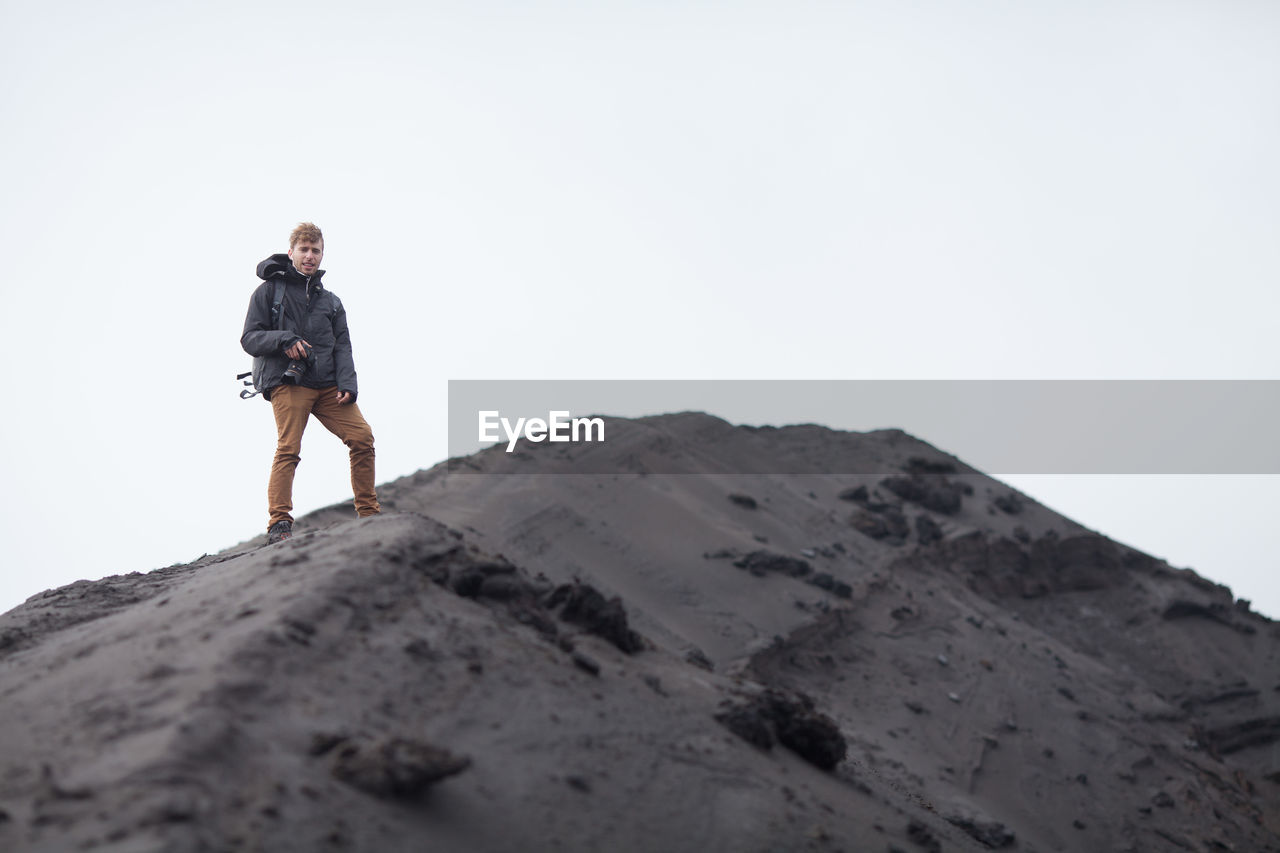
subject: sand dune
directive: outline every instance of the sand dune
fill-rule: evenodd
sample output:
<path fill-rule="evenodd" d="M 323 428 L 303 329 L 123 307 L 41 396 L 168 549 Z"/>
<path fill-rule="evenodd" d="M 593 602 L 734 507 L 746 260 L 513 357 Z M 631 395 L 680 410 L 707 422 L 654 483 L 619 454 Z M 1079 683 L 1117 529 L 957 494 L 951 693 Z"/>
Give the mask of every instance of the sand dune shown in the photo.
<path fill-rule="evenodd" d="M 137 851 L 874 850 L 1280 850 L 1280 629 L 1208 581 L 1102 538 L 903 432 L 840 433 L 813 426 L 753 430 L 691 413 L 610 423 L 610 441 L 590 448 L 491 449 L 379 487 L 385 515 L 357 522 L 343 505 L 300 519 L 295 539 L 266 548 L 258 538 L 192 564 L 71 585 L 36 596 L 0 619 L 0 849 Z"/>

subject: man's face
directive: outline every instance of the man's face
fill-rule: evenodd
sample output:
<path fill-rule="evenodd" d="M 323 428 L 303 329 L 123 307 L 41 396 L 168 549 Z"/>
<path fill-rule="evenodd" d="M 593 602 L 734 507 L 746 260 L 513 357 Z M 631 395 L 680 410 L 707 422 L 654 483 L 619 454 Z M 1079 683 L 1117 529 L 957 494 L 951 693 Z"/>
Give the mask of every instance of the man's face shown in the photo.
<path fill-rule="evenodd" d="M 323 256 L 323 241 L 316 243 L 300 238 L 289 251 L 288 255 L 296 269 L 305 276 L 312 276 L 318 269 Z"/>

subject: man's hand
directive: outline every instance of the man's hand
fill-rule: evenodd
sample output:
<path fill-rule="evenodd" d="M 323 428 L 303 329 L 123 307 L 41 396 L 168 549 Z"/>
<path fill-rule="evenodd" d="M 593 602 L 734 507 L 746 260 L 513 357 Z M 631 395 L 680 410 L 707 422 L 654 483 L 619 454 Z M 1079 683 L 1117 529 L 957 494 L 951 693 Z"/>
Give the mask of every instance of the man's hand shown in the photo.
<path fill-rule="evenodd" d="M 346 405 L 352 403 L 354 399 L 350 392 L 340 391 L 336 395 L 337 402 L 341 405 Z"/>
<path fill-rule="evenodd" d="M 290 359 L 305 359 L 312 346 L 304 340 L 300 340 L 284 351 Z"/>

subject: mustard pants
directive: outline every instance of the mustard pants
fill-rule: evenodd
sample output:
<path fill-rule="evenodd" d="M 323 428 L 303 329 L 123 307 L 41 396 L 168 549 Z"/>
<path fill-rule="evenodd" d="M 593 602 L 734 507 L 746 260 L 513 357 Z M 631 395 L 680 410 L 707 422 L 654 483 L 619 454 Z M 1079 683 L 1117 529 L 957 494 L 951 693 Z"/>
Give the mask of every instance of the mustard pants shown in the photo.
<path fill-rule="evenodd" d="M 337 436 L 349 449 L 351 480 L 356 513 L 361 518 L 381 512 L 375 490 L 375 467 L 374 438 L 371 430 L 355 403 L 344 405 L 337 402 L 337 387 L 317 389 L 285 384 L 271 390 L 271 402 L 277 427 L 278 440 L 268 486 L 269 519 L 268 527 L 282 520 L 292 521 L 292 488 L 295 470 L 300 460 L 301 439 L 310 415 L 314 414 L 324 427 Z"/>

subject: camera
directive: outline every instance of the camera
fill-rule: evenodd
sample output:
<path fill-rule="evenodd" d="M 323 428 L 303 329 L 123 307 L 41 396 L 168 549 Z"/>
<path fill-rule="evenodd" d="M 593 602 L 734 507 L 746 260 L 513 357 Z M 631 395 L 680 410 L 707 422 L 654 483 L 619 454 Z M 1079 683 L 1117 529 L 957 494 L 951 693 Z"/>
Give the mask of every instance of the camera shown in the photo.
<path fill-rule="evenodd" d="M 292 384 L 300 384 L 313 358 L 312 351 L 309 346 L 302 344 L 305 354 L 304 358 L 296 359 L 291 359 L 284 372 L 283 381 Z"/>

